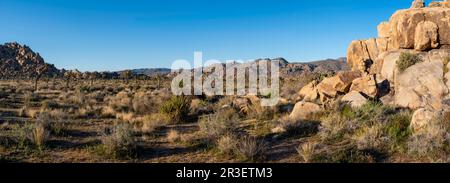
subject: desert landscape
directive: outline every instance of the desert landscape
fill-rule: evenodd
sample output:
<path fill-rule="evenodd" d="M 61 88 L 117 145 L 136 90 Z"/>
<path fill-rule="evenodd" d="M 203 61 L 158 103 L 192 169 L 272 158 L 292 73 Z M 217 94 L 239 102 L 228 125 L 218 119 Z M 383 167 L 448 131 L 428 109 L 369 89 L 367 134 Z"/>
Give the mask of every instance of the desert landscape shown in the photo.
<path fill-rule="evenodd" d="M 140 163 L 247 163 L 259 162 L 276 163 L 402 163 L 421 162 L 450 163 L 450 13 L 450 1 L 434 2 L 427 5 L 421 0 L 415 0 L 410 8 L 396 11 L 387 22 L 381 22 L 378 27 L 378 37 L 365 40 L 356 40 L 350 43 L 346 58 L 331 59 L 306 63 L 292 63 L 282 58 L 262 59 L 280 64 L 280 99 L 277 106 L 261 107 L 262 95 L 230 96 L 174 96 L 171 91 L 171 83 L 176 74 L 169 69 L 141 69 L 112 72 L 87 72 L 59 69 L 44 60 L 38 53 L 22 43 L 5 43 L 0 46 L 0 162 L 53 163 L 107 163 L 111 162 Z"/>

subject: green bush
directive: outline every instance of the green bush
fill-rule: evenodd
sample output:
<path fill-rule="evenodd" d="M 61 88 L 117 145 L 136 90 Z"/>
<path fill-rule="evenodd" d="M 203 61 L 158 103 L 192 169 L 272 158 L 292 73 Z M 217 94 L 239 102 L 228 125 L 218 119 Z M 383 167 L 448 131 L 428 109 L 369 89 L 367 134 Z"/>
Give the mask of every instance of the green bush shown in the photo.
<path fill-rule="evenodd" d="M 181 121 L 188 116 L 188 115 L 190 111 L 191 99 L 190 101 L 189 97 L 183 96 L 173 96 L 170 100 L 163 104 L 160 111 L 168 117 L 174 122 L 177 123 Z"/>
<path fill-rule="evenodd" d="M 404 113 L 399 113 L 395 115 L 389 117 L 388 122 L 386 126 L 386 132 L 390 137 L 397 144 L 401 144 L 407 140 L 411 133 L 409 127 L 411 120 L 411 114 L 407 112 L 402 112 Z"/>
<path fill-rule="evenodd" d="M 396 63 L 399 70 L 401 72 L 405 71 L 408 68 L 420 62 L 422 62 L 422 59 L 416 54 L 406 52 L 402 52 L 399 57 L 399 58 Z"/>

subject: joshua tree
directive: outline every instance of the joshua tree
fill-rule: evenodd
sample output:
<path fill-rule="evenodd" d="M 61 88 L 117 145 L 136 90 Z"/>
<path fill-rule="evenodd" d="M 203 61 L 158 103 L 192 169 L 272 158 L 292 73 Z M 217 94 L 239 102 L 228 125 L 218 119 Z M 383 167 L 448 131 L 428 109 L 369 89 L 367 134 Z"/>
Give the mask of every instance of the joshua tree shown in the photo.
<path fill-rule="evenodd" d="M 79 76 L 79 71 L 76 70 L 74 71 L 71 70 L 66 72 L 65 71 L 64 76 L 66 80 L 66 90 L 68 90 L 70 86 L 70 80 L 73 79 L 77 79 Z"/>
<path fill-rule="evenodd" d="M 38 88 L 38 82 L 40 78 L 41 80 L 42 75 L 46 72 L 47 72 L 49 68 L 48 69 L 48 65 L 43 65 L 36 68 L 36 75 L 34 85 L 34 91 L 36 92 Z"/>

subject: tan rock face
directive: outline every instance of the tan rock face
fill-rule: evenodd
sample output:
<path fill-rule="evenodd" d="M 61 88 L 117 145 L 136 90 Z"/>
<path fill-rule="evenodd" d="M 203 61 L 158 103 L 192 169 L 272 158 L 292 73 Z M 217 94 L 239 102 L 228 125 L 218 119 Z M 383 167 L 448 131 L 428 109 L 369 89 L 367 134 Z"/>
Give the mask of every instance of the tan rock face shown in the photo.
<path fill-rule="evenodd" d="M 365 71 L 369 61 L 371 60 L 370 56 L 367 50 L 367 46 L 364 41 L 363 41 L 357 40 L 359 41 L 353 41 L 350 45 L 347 51 L 347 61 L 348 65 L 352 68 L 353 71 Z"/>
<path fill-rule="evenodd" d="M 292 112 L 289 117 L 292 120 L 306 120 L 309 118 L 314 114 L 322 111 L 322 108 L 318 105 L 313 103 L 307 102 L 298 102 L 295 106 Z"/>
<path fill-rule="evenodd" d="M 435 23 L 428 21 L 423 21 L 418 24 L 415 31 L 415 35 L 414 40 L 415 38 L 415 43 L 414 48 L 419 51 L 423 51 L 433 49 L 438 47 L 439 46 L 438 33 L 438 27 Z"/>
<path fill-rule="evenodd" d="M 417 133 L 426 128 L 434 123 L 436 123 L 440 115 L 439 112 L 433 110 L 422 108 L 415 111 L 412 117 L 410 126 L 411 130 L 415 133 Z"/>
<path fill-rule="evenodd" d="M 378 32 L 379 38 L 374 39 L 353 41 L 350 45 L 347 51 L 347 56 L 349 65 L 353 70 L 358 71 L 368 70 L 373 73 L 371 68 L 364 68 L 367 64 L 368 60 L 375 62 L 382 53 L 385 52 L 394 51 L 402 49 L 415 49 L 419 51 L 424 51 L 438 48 L 442 46 L 450 45 L 450 8 L 447 2 L 439 2 L 443 6 L 436 7 L 416 8 L 400 10 L 393 14 L 389 21 L 380 23 L 378 27 Z M 417 1 L 418 7 L 422 4 Z"/>
<path fill-rule="evenodd" d="M 389 22 L 383 22 L 379 24 L 377 28 L 378 30 L 378 37 L 383 38 L 387 38 L 391 36 L 391 27 Z"/>
<path fill-rule="evenodd" d="M 351 107 L 356 108 L 360 107 L 367 103 L 368 99 L 364 97 L 361 93 L 355 91 L 351 91 L 351 92 L 345 95 L 341 100 L 342 102 L 346 102 L 350 104 Z"/>
<path fill-rule="evenodd" d="M 319 97 L 319 95 L 316 86 L 318 85 L 318 81 L 313 81 L 301 89 L 298 94 L 303 100 L 304 101 L 311 102 L 316 101 Z"/>
<path fill-rule="evenodd" d="M 350 90 L 351 91 L 359 92 L 362 93 L 367 96 L 375 99 L 378 94 L 376 76 L 374 75 L 368 75 L 360 78 L 355 79 L 352 83 Z"/>
<path fill-rule="evenodd" d="M 396 92 L 395 95 L 395 104 L 402 107 L 407 107 L 413 109 L 417 109 L 423 107 L 431 108 L 437 110 L 442 109 L 442 102 L 445 96 L 448 94 L 449 90 L 444 81 L 444 71 L 443 67 L 444 65 L 441 60 L 432 60 L 430 61 L 425 61 L 412 66 L 407 69 L 403 72 L 398 74 L 395 81 Z"/>
<path fill-rule="evenodd" d="M 349 91 L 351 83 L 353 82 L 353 80 L 361 76 L 361 73 L 356 71 L 349 71 L 347 72 L 341 72 L 337 74 L 338 75 L 332 77 L 326 78 L 319 84 L 317 85 L 317 89 L 320 95 L 324 95 L 327 97 L 335 98 L 338 94 L 342 93 L 346 93 Z"/>
<path fill-rule="evenodd" d="M 425 7 L 425 4 L 423 0 L 414 0 L 411 6 L 411 8 L 421 8 Z"/>

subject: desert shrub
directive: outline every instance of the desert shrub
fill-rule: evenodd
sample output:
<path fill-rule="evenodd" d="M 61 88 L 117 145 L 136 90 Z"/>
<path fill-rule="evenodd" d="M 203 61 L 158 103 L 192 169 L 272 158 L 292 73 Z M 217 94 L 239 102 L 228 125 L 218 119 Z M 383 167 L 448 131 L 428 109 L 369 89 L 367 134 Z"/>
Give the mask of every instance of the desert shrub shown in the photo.
<path fill-rule="evenodd" d="M 383 127 L 380 123 L 376 125 L 370 126 L 366 126 L 359 129 L 352 137 L 352 138 L 356 143 L 357 146 L 359 150 L 377 150 L 384 149 L 389 143 L 389 138 L 384 134 Z"/>
<path fill-rule="evenodd" d="M 422 59 L 416 54 L 411 53 L 407 52 L 402 52 L 399 57 L 399 58 L 396 63 L 397 66 L 400 72 L 402 72 L 406 70 L 408 68 L 420 62 L 422 62 Z"/>
<path fill-rule="evenodd" d="M 18 110 L 18 116 L 23 117 L 35 118 L 39 115 L 40 111 L 39 109 L 35 109 L 25 106 Z"/>
<path fill-rule="evenodd" d="M 300 145 L 296 148 L 297 152 L 303 159 L 306 163 L 309 163 L 313 158 L 315 154 L 315 149 L 317 145 L 316 143 L 312 142 L 307 142 Z"/>
<path fill-rule="evenodd" d="M 101 112 L 100 116 L 104 118 L 114 118 L 116 115 L 116 111 L 110 106 L 103 106 L 101 110 Z"/>
<path fill-rule="evenodd" d="M 52 110 L 60 108 L 60 105 L 55 101 L 51 100 L 47 100 L 43 102 L 42 101 L 41 108 L 42 109 L 47 110 L 45 109 Z"/>
<path fill-rule="evenodd" d="M 167 134 L 166 138 L 168 142 L 173 143 L 180 142 L 181 140 L 181 136 L 178 131 L 174 130 L 170 130 Z"/>
<path fill-rule="evenodd" d="M 430 124 L 426 127 L 417 132 L 413 133 L 409 138 L 407 143 L 408 147 L 408 151 L 411 155 L 422 158 L 427 158 L 431 161 L 435 162 L 448 161 L 447 159 L 442 159 L 448 157 L 449 148 L 450 142 L 450 135 L 448 127 L 442 123 L 436 122 L 430 122 Z M 439 120 L 438 118 L 434 120 Z"/>
<path fill-rule="evenodd" d="M 322 141 L 339 141 L 343 139 L 347 133 L 350 133 L 353 129 L 354 131 L 354 126 L 351 120 L 349 120 L 344 116 L 343 116 L 338 113 L 331 113 L 322 119 L 318 134 Z"/>
<path fill-rule="evenodd" d="M 183 96 L 173 96 L 170 100 L 163 104 L 160 110 L 161 112 L 171 119 L 171 121 L 176 123 L 180 122 L 185 119 L 188 115 L 190 111 L 190 107 L 191 101 L 189 97 Z"/>
<path fill-rule="evenodd" d="M 163 126 L 167 124 L 169 120 L 166 116 L 159 113 L 155 113 L 157 114 L 153 114 L 142 117 L 140 120 L 142 122 L 142 126 L 141 130 L 144 132 L 148 133 L 152 132 L 158 128 Z"/>
<path fill-rule="evenodd" d="M 394 147 L 391 148 L 396 148 L 395 146 L 402 148 L 404 144 L 408 138 L 411 134 L 410 128 L 409 128 L 411 121 L 411 112 L 407 111 L 399 113 L 389 117 L 386 125 L 384 130 L 392 141 Z"/>
<path fill-rule="evenodd" d="M 19 137 L 20 139 L 19 146 L 26 147 L 32 147 L 41 151 L 45 148 L 46 143 L 48 140 L 50 136 L 49 123 L 48 118 L 43 115 L 38 117 L 37 121 L 34 123 L 30 123 L 26 124 L 19 129 Z"/>
<path fill-rule="evenodd" d="M 131 112 L 126 112 L 128 113 L 117 113 L 116 115 L 116 119 L 121 120 L 119 121 L 132 122 L 135 118 L 135 114 Z"/>
<path fill-rule="evenodd" d="M 267 149 L 267 145 L 264 140 L 253 137 L 248 136 L 244 136 L 239 139 L 239 142 L 236 147 L 236 152 L 239 157 L 240 158 L 245 161 L 253 162 L 261 160 L 264 158 Z"/>
<path fill-rule="evenodd" d="M 387 117 L 388 116 L 396 113 L 395 109 L 389 106 L 384 105 L 381 103 L 370 101 L 365 104 L 359 108 L 355 109 L 354 110 L 354 114 L 353 119 L 357 121 L 366 125 L 372 125 L 381 122 L 385 121 Z M 352 119 L 350 116 L 348 119 Z"/>
<path fill-rule="evenodd" d="M 278 125 L 280 128 L 285 130 L 285 136 L 298 136 L 305 137 L 317 133 L 319 129 L 319 122 L 313 121 L 305 121 L 291 120 L 290 118 L 286 117 L 287 118 L 283 118 L 279 121 Z"/>
<path fill-rule="evenodd" d="M 24 102 L 26 105 L 30 105 L 30 103 L 34 102 L 38 102 L 42 99 L 40 95 L 36 93 L 30 92 L 28 92 L 24 94 Z"/>
<path fill-rule="evenodd" d="M 44 148 L 47 141 L 49 137 L 50 133 L 46 128 L 43 123 L 38 123 L 34 124 L 31 132 L 29 137 L 28 137 L 40 151 L 41 150 Z"/>
<path fill-rule="evenodd" d="M 349 144 L 341 145 L 337 147 L 326 147 L 324 148 L 329 148 L 319 152 L 313 156 L 311 162 L 320 163 L 366 163 L 373 162 L 373 157 L 372 157 L 367 153 L 363 151 L 358 150 L 358 148 L 356 144 L 350 143 Z"/>
<path fill-rule="evenodd" d="M 229 133 L 222 136 L 217 140 L 216 145 L 217 149 L 221 155 L 227 155 L 225 156 L 233 155 L 234 151 L 236 148 L 238 141 L 238 139 L 233 134 Z"/>
<path fill-rule="evenodd" d="M 155 105 L 153 101 L 152 102 L 152 97 L 146 93 L 142 92 L 138 92 L 133 96 L 132 103 L 132 107 L 134 112 L 138 114 L 148 114 L 154 112 Z"/>
<path fill-rule="evenodd" d="M 137 152 L 137 144 L 134 139 L 132 129 L 130 124 L 122 122 L 114 126 L 110 133 L 103 136 L 102 141 L 103 146 L 102 147 L 102 154 L 112 158 L 130 158 L 135 156 Z"/>
<path fill-rule="evenodd" d="M 131 94 L 130 94 L 127 92 L 121 91 L 123 92 L 120 92 L 114 96 L 108 98 L 109 100 L 109 106 L 113 108 L 115 111 L 122 112 L 127 112 L 131 109 L 132 105 L 132 101 Z"/>
<path fill-rule="evenodd" d="M 221 136 L 226 134 L 228 133 L 232 133 L 236 130 L 238 122 L 239 122 L 239 116 L 234 109 L 222 109 L 215 113 L 210 115 L 204 116 L 200 119 L 199 123 L 200 131 L 207 136 L 208 139 L 215 140 Z"/>
<path fill-rule="evenodd" d="M 215 110 L 217 111 L 221 109 L 225 106 L 231 106 L 233 102 L 234 98 L 233 96 L 226 96 L 221 98 L 220 98 L 218 102 L 217 102 L 215 106 Z"/>

